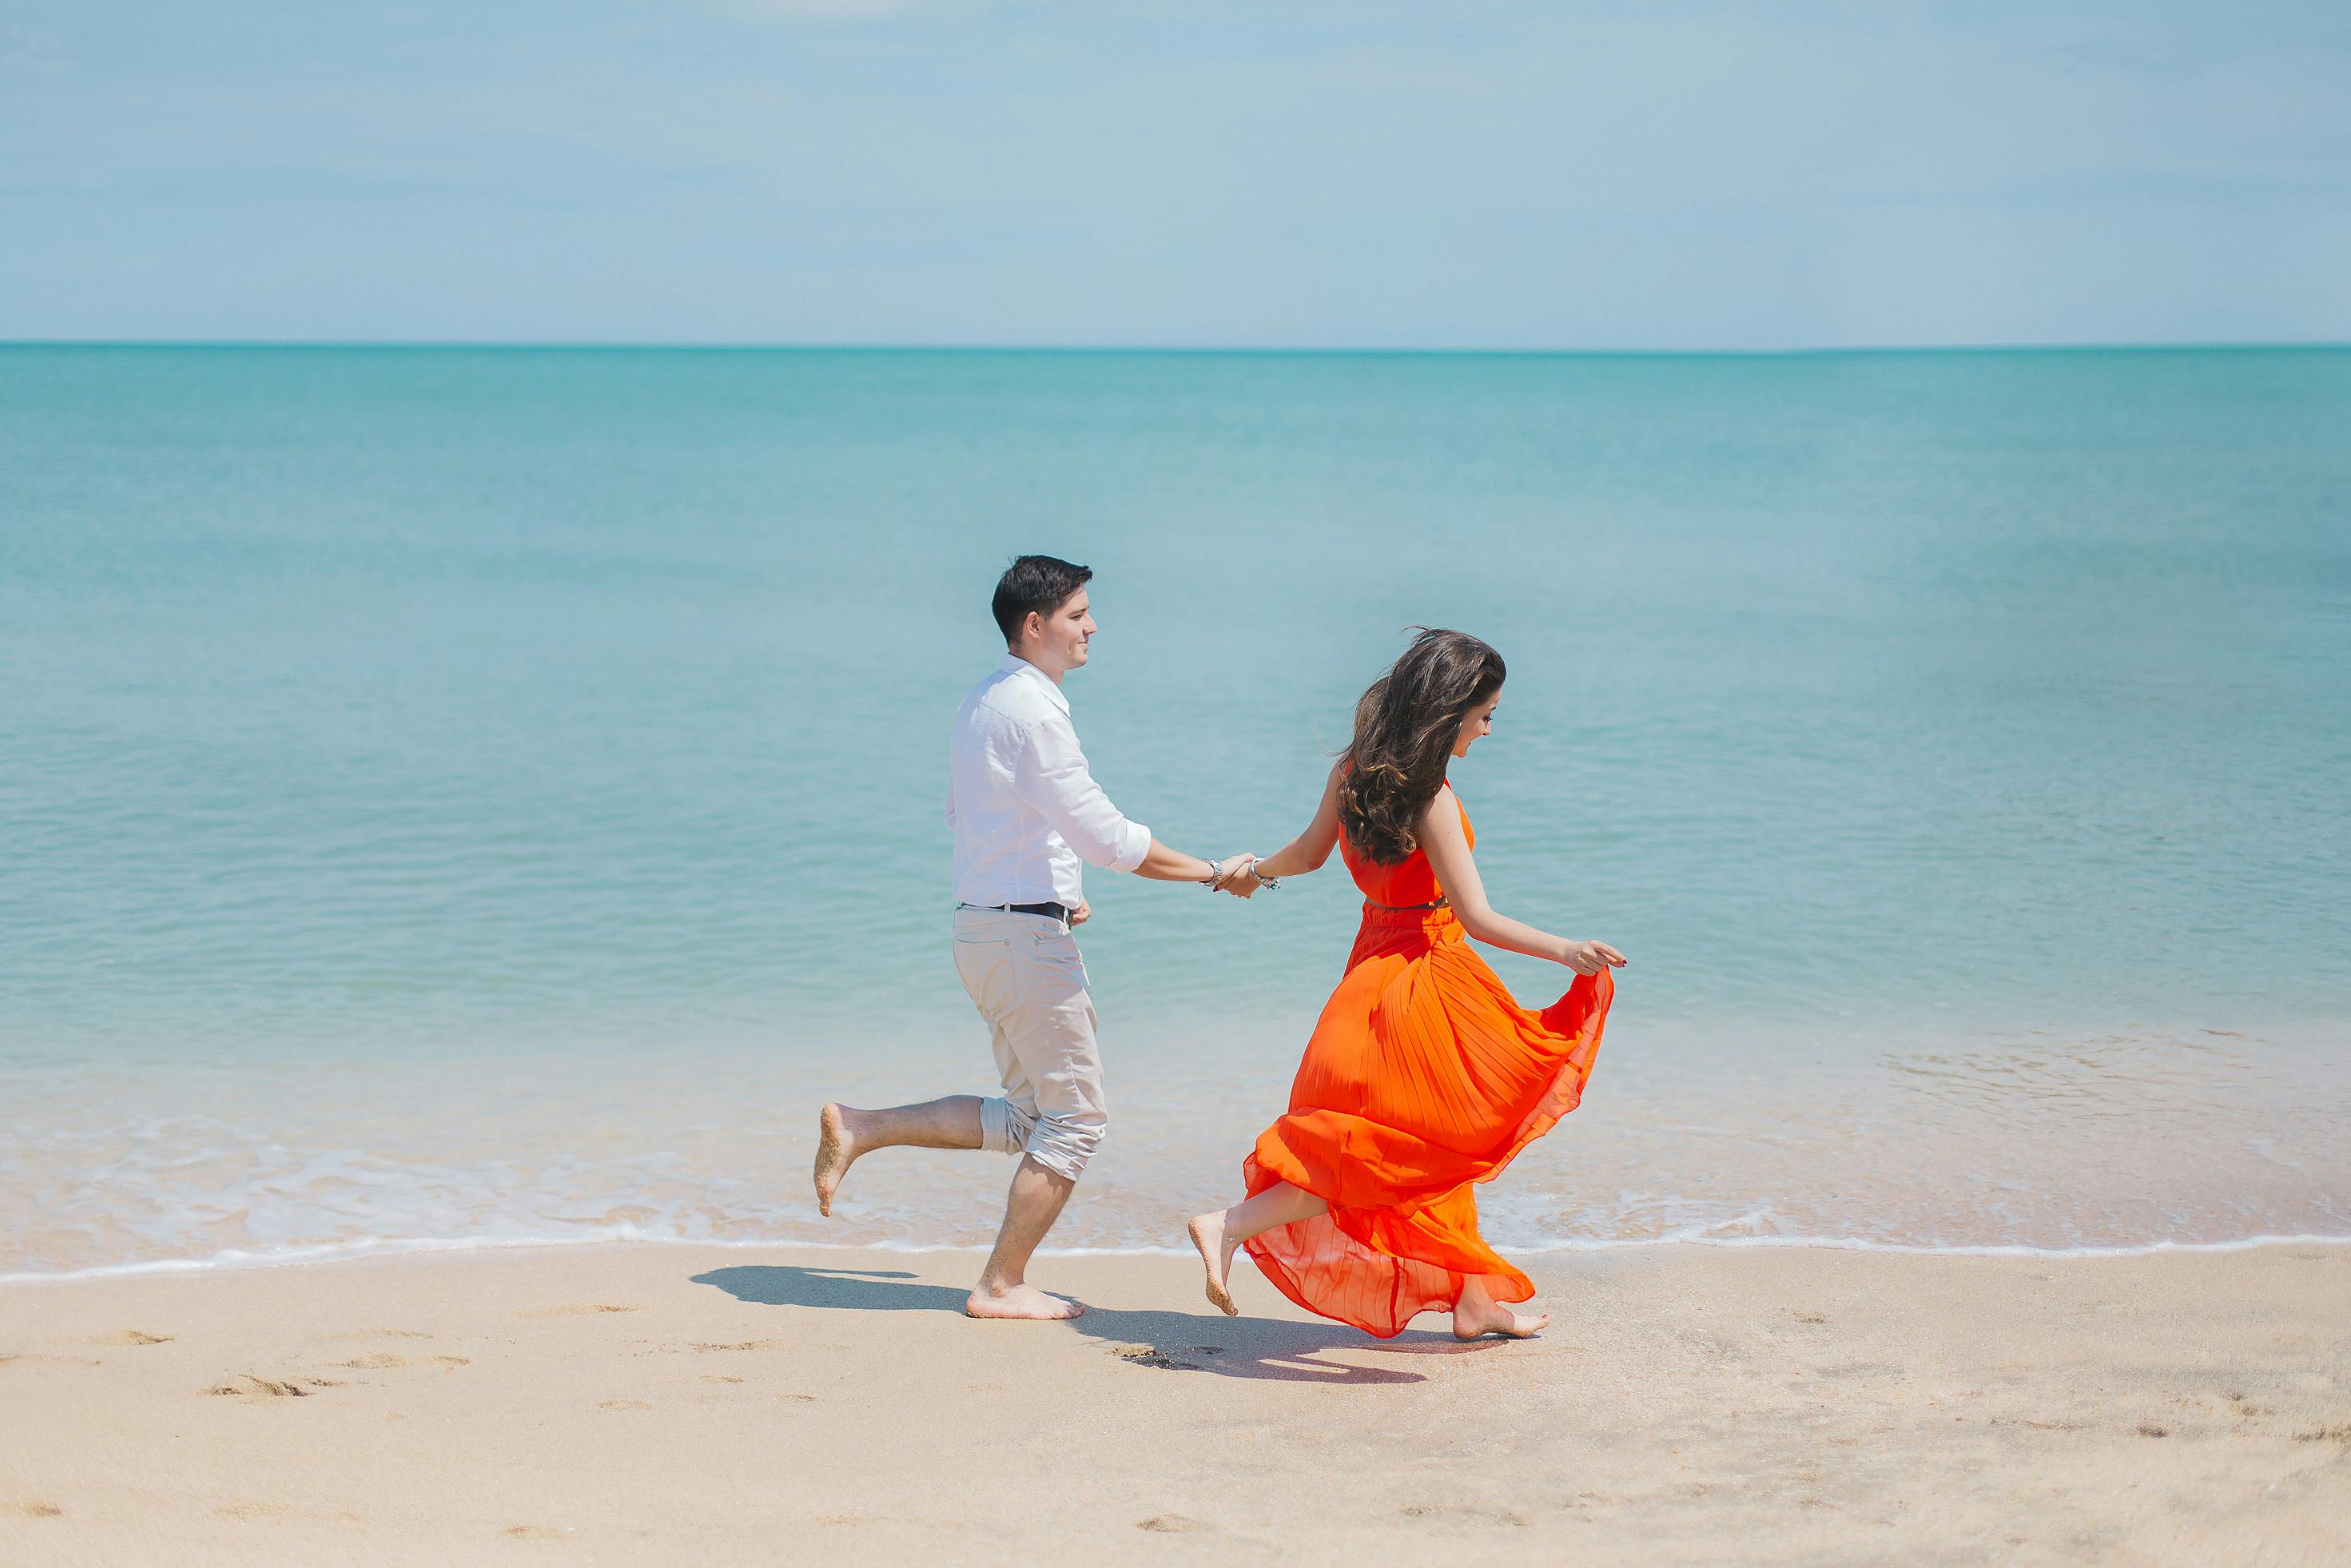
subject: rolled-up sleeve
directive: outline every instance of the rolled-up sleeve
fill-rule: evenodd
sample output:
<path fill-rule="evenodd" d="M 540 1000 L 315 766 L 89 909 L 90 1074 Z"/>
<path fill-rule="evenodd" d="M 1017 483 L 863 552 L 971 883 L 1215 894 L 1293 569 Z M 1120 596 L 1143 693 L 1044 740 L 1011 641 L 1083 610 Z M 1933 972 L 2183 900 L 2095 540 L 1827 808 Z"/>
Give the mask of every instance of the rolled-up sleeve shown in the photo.
<path fill-rule="evenodd" d="M 1076 854 L 1089 863 L 1116 872 L 1132 872 L 1144 862 L 1152 839 L 1148 828 L 1124 818 L 1092 779 L 1071 726 L 1062 717 L 1028 726 L 1014 770 L 1014 789 L 1022 800 L 1047 819 Z"/>

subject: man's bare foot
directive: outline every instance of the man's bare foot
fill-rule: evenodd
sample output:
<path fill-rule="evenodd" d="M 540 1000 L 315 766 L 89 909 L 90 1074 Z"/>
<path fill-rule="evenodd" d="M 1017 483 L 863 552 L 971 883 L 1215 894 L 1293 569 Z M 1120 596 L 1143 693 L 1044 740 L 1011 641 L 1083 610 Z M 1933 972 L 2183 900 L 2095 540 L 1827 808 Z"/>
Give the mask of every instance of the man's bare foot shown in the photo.
<path fill-rule="evenodd" d="M 820 1113 L 820 1144 L 814 1161 L 814 1186 L 820 1214 L 829 1217 L 831 1203 L 841 1181 L 861 1152 L 849 1127 L 846 1111 L 837 1103 L 827 1103 Z"/>
<path fill-rule="evenodd" d="M 1238 1308 L 1231 1297 L 1228 1283 L 1229 1268 L 1237 1244 L 1226 1239 L 1222 1210 L 1196 1217 L 1186 1228 L 1206 1268 L 1206 1293 L 1208 1300 L 1228 1316 L 1238 1316 Z"/>
<path fill-rule="evenodd" d="M 1460 1302 L 1455 1309 L 1453 1333 L 1458 1341 L 1473 1341 L 1489 1334 L 1516 1339 L 1531 1338 L 1550 1323 L 1550 1313 L 1523 1316 L 1501 1304 L 1489 1301 L 1474 1305 Z"/>
<path fill-rule="evenodd" d="M 996 1290 L 976 1289 L 967 1299 L 965 1308 L 966 1315 L 976 1318 L 1053 1321 L 1076 1318 L 1087 1310 L 1079 1302 L 1052 1296 L 1024 1283 Z"/>

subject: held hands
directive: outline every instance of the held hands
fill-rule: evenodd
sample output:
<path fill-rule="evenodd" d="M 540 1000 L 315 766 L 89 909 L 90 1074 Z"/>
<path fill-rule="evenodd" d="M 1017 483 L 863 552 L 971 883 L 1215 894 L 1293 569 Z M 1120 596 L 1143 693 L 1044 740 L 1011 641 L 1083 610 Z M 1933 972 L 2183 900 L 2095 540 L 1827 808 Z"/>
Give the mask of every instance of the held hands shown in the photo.
<path fill-rule="evenodd" d="M 1261 883 L 1255 871 L 1259 858 L 1252 853 L 1244 852 L 1223 858 L 1222 873 L 1209 884 L 1215 889 L 1246 900 L 1257 891 Z"/>
<path fill-rule="evenodd" d="M 1580 975 L 1595 975 L 1605 969 L 1625 966 L 1627 961 L 1624 955 L 1606 944 L 1594 941 L 1569 941 L 1564 943 L 1559 960 Z"/>

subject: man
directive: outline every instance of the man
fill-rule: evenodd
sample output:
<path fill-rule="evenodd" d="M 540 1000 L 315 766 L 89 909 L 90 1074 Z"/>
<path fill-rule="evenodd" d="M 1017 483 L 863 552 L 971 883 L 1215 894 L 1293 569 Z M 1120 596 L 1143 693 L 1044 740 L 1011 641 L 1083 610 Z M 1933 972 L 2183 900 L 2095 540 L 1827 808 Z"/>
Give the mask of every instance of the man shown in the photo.
<path fill-rule="evenodd" d="M 1061 686 L 1067 674 L 1086 664 L 1096 625 L 1090 613 L 1089 569 L 1034 554 L 1017 559 L 998 581 L 991 609 L 1008 646 L 1007 659 L 967 695 L 953 722 L 947 818 L 955 841 L 955 963 L 967 990 L 989 1026 L 1005 1093 L 988 1100 L 965 1094 L 879 1111 L 824 1106 L 814 1176 L 819 1210 L 825 1214 L 852 1162 L 873 1150 L 894 1145 L 994 1150 L 1020 1155 L 997 1242 L 965 1311 L 974 1317 L 1052 1320 L 1079 1316 L 1083 1305 L 1041 1292 L 1024 1281 L 1029 1260 L 1056 1220 L 1107 1125 L 1093 1006 L 1072 929 L 1089 917 L 1079 862 L 1164 882 L 1193 882 L 1246 897 L 1257 887 L 1249 854 L 1212 862 L 1168 848 L 1119 812 L 1090 777 Z"/>

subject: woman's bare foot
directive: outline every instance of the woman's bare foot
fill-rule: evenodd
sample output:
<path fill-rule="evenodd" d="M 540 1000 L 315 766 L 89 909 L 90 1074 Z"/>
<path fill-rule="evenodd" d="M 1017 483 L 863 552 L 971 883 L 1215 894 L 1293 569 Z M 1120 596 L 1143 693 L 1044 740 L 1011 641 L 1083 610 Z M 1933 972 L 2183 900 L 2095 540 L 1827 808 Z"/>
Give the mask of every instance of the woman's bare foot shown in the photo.
<path fill-rule="evenodd" d="M 839 1103 L 827 1103 L 820 1113 L 820 1144 L 814 1161 L 814 1185 L 820 1214 L 829 1217 L 832 1199 L 843 1176 L 862 1152 L 851 1130 L 848 1113 Z"/>
<path fill-rule="evenodd" d="M 1550 1313 L 1521 1316 L 1504 1305 L 1490 1301 L 1475 1302 L 1464 1301 L 1455 1308 L 1453 1333 L 1458 1341 L 1473 1341 L 1489 1334 L 1516 1339 L 1531 1338 L 1550 1323 Z"/>
<path fill-rule="evenodd" d="M 1225 1213 L 1217 1211 L 1194 1218 L 1186 1228 L 1202 1260 L 1206 1271 L 1206 1293 L 1208 1300 L 1228 1316 L 1238 1316 L 1238 1309 L 1230 1294 L 1228 1281 L 1230 1265 L 1237 1244 L 1225 1239 Z"/>
<path fill-rule="evenodd" d="M 1024 1283 L 992 1290 L 986 1287 L 975 1290 L 967 1299 L 964 1312 L 973 1318 L 1051 1321 L 1076 1318 L 1086 1311 L 1081 1303 L 1052 1296 Z"/>

